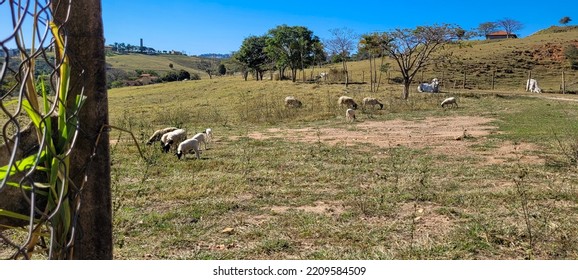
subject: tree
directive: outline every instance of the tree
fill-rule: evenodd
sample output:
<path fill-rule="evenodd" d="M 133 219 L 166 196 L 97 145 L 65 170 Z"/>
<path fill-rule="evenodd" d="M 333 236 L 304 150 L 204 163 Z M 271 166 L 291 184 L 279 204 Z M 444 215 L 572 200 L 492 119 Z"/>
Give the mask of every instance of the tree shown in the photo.
<path fill-rule="evenodd" d="M 484 37 L 491 33 L 495 32 L 496 31 L 498 27 L 497 23 L 493 22 L 483 22 L 485 23 L 481 23 L 476 30 L 477 30 L 477 35 Z"/>
<path fill-rule="evenodd" d="M 178 76 L 178 80 L 181 81 L 185 80 L 189 80 L 191 77 L 190 73 L 188 71 L 184 70 L 181 69 L 179 72 Z"/>
<path fill-rule="evenodd" d="M 227 72 L 227 70 L 224 64 L 219 64 L 218 69 L 218 74 L 222 76 L 226 74 Z"/>
<path fill-rule="evenodd" d="M 355 43 L 358 36 L 351 29 L 345 28 L 341 28 L 339 29 L 330 29 L 329 32 L 333 37 L 330 39 L 325 41 L 325 45 L 329 52 L 333 56 L 338 56 L 342 64 L 344 75 L 345 73 L 345 85 L 347 88 L 348 84 L 349 78 L 347 66 L 347 61 L 351 51 L 355 49 Z"/>
<path fill-rule="evenodd" d="M 504 18 L 504 19 L 497 21 L 497 24 L 502 27 L 503 27 L 507 34 L 507 38 L 515 32 L 521 30 L 524 26 L 521 22 L 508 18 Z"/>
<path fill-rule="evenodd" d="M 314 58 L 322 51 L 320 39 L 312 34 L 314 33 L 305 27 L 299 26 L 293 26 L 282 25 L 270 30 L 266 42 L 266 51 L 269 57 L 275 61 L 277 67 L 280 71 L 281 78 L 285 67 L 290 67 L 292 74 L 292 81 L 295 82 L 297 77 L 297 70 L 302 70 L 314 62 Z"/>
<path fill-rule="evenodd" d="M 397 62 L 399 68 L 403 78 L 404 89 L 402 98 L 408 99 L 409 95 L 409 88 L 414 77 L 419 70 L 427 66 L 433 61 L 432 56 L 434 52 L 453 40 L 457 27 L 447 25 L 420 26 L 413 29 L 396 29 L 393 31 L 385 32 L 382 36 L 388 40 L 382 40 L 385 53 Z"/>
<path fill-rule="evenodd" d="M 566 25 L 571 21 L 571 18 L 567 16 L 564 17 L 559 20 L 560 25 L 561 24 Z"/>
<path fill-rule="evenodd" d="M 365 53 L 368 55 L 370 64 L 370 90 L 375 93 L 378 89 L 378 84 L 377 71 L 383 66 L 384 60 L 384 53 L 388 45 L 391 41 L 387 32 L 382 33 L 378 33 L 366 34 L 362 35 L 359 44 L 359 52 Z M 381 56 L 381 63 L 379 69 L 377 66 L 377 58 Z M 381 70 L 380 73 L 381 76 Z"/>
<path fill-rule="evenodd" d="M 265 50 L 267 38 L 266 36 L 251 36 L 244 39 L 242 44 L 238 52 L 236 52 L 233 56 L 234 59 L 252 71 L 254 71 L 256 80 L 262 79 L 263 73 L 266 69 L 268 64 L 269 64 L 270 60 Z M 246 75 L 244 77 L 246 81 L 248 79 Z"/>

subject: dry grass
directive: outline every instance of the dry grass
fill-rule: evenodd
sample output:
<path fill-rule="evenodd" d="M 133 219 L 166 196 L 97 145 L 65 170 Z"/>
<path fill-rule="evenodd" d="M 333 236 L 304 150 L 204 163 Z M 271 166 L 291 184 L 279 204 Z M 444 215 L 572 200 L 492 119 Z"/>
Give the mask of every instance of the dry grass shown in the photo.
<path fill-rule="evenodd" d="M 178 161 L 174 155 L 160 153 L 159 147 L 145 147 L 149 162 L 139 159 L 134 146 L 125 135 L 112 132 L 115 259 L 525 259 L 575 259 L 578 255 L 576 245 L 576 177 L 573 163 L 562 154 L 551 134 L 553 130 L 564 131 L 557 135 L 564 144 L 578 132 L 573 111 L 574 103 L 552 100 L 547 102 L 520 94 L 473 92 L 456 93 L 460 102 L 460 109 L 443 110 L 437 105 L 444 96 L 414 94 L 405 102 L 387 88 L 376 94 L 386 105 L 383 110 L 359 109 L 357 122 L 349 125 L 336 101 L 344 92 L 359 100 L 369 94 L 366 84 L 352 86 L 265 81 L 244 81 L 239 77 L 232 77 L 110 90 L 111 123 L 130 129 L 140 137 L 142 145 L 153 130 L 174 124 L 193 132 L 210 126 L 214 130 L 216 140 L 198 161 L 191 157 Z M 304 102 L 304 108 L 292 110 L 283 107 L 283 98 L 291 94 Z"/>

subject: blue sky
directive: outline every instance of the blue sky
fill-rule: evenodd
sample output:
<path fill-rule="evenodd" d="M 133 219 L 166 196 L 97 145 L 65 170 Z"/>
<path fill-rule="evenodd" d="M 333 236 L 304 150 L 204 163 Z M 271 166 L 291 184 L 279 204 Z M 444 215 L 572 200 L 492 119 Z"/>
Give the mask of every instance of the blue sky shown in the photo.
<path fill-rule="evenodd" d="M 522 22 L 526 27 L 518 32 L 520 36 L 525 37 L 539 30 L 555 25 L 559 25 L 558 20 L 567 15 L 573 20 L 569 24 L 578 24 L 578 1 L 574 0 L 555 1 L 556 5 L 540 4 L 538 8 L 534 1 L 501 0 L 473 1 L 382 1 L 367 0 L 359 1 L 325 1 L 321 0 L 309 1 L 202 1 L 172 0 L 166 1 L 138 0 L 103 0 L 102 4 L 106 43 L 122 42 L 138 45 L 142 37 L 146 46 L 161 50 L 171 50 L 184 51 L 190 55 L 209 53 L 228 53 L 238 50 L 244 38 L 253 35 L 261 35 L 281 24 L 305 26 L 322 39 L 330 39 L 329 29 L 347 27 L 360 34 L 370 32 L 443 23 L 457 24 L 467 30 L 476 28 L 480 23 L 508 18 Z"/>
<path fill-rule="evenodd" d="M 253 35 L 261 35 L 281 24 L 305 26 L 322 39 L 330 39 L 329 29 L 346 27 L 359 34 L 377 31 L 385 31 L 397 28 L 411 28 L 421 25 L 428 25 L 446 23 L 456 24 L 467 30 L 476 28 L 480 23 L 508 18 L 520 21 L 525 27 L 517 33 L 523 37 L 553 25 L 559 25 L 558 20 L 567 15 L 573 20 L 569 24 L 578 25 L 578 0 L 561 0 L 554 3 L 546 2 L 510 0 L 462 1 L 385 1 L 368 0 L 358 1 L 293 1 L 257 0 L 249 1 L 154 0 L 102 0 L 103 19 L 106 43 L 111 44 L 116 42 L 138 45 L 142 37 L 145 46 L 161 50 L 170 50 L 183 51 L 190 55 L 196 55 L 206 53 L 228 53 L 238 50 L 244 38 Z M 8 0 L 0 6 L 0 40 L 8 31 L 5 10 Z"/>

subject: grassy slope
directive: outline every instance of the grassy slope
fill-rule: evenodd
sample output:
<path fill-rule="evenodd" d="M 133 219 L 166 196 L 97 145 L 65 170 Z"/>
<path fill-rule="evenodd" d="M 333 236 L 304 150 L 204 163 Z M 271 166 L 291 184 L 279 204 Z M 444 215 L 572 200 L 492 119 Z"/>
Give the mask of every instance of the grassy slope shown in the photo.
<path fill-rule="evenodd" d="M 141 70 L 153 70 L 160 74 L 168 72 L 172 70 L 168 65 L 173 64 L 173 69 L 178 70 L 185 70 L 191 73 L 199 73 L 203 77 L 207 74 L 195 68 L 194 63 L 200 59 L 195 57 L 191 57 L 172 55 L 153 55 L 131 54 L 126 55 L 110 55 L 106 57 L 106 62 L 111 65 L 111 67 L 127 71 L 140 69 Z"/>
<path fill-rule="evenodd" d="M 562 49 L 570 43 L 578 44 L 578 28 L 568 27 L 566 32 L 553 32 L 556 28 L 547 29 L 525 38 L 504 40 L 491 40 L 469 41 L 462 47 L 455 46 L 445 49 L 454 54 L 454 65 L 442 67 L 431 67 L 423 72 L 423 81 L 429 81 L 434 77 L 446 79 L 445 89 L 449 89 L 455 80 L 458 87 L 462 85 L 464 68 L 466 71 L 466 78 L 468 86 L 477 89 L 491 89 L 492 72 L 496 71 L 495 89 L 524 90 L 525 82 L 529 70 L 532 70 L 533 77 L 537 78 L 541 87 L 547 91 L 558 91 L 560 86 L 562 69 L 566 71 L 566 79 L 568 83 L 578 82 L 578 71 L 568 71 L 568 62 L 556 60 L 549 50 Z M 365 81 L 368 81 L 368 72 L 369 66 L 367 61 L 351 62 L 349 68 L 355 81 L 361 81 L 363 71 L 365 71 Z M 393 68 L 391 77 L 401 76 L 396 70 L 397 66 L 394 61 L 386 60 Z M 422 74 L 417 74 L 416 83 L 421 80 Z M 578 91 L 578 85 L 574 85 L 571 90 Z M 332 66 L 340 69 L 340 64 Z"/>
<path fill-rule="evenodd" d="M 383 148 L 365 144 L 296 143 L 282 139 L 257 140 L 246 136 L 253 132 L 267 133 L 268 128 L 340 128 L 357 131 L 356 126 L 347 124 L 336 102 L 338 96 L 346 92 L 358 100 L 368 94 L 366 85 L 353 85 L 347 90 L 341 85 L 291 83 L 287 81 L 244 81 L 239 76 L 109 90 L 111 124 L 127 128 L 136 134 L 148 158 L 147 162 L 138 158 L 135 146 L 124 132 L 111 131 L 112 147 L 115 259 L 513 259 L 533 258 L 548 259 L 574 259 L 578 257 L 577 176 L 571 158 L 563 156 L 553 132 L 571 148 L 577 135 L 575 103 L 550 101 L 516 95 L 464 91 L 455 93 L 460 99 L 460 110 L 438 110 L 437 103 L 445 96 L 412 95 L 409 101 L 402 101 L 394 90 L 375 94 L 386 103 L 384 111 L 358 111 L 361 122 L 397 119 L 420 120 L 429 116 L 482 116 L 496 119 L 500 132 L 491 137 L 470 139 L 474 149 L 491 151 L 510 141 L 535 144 L 538 148 L 527 153 L 543 158 L 542 164 L 514 160 L 487 166 L 482 159 L 469 156 L 432 154 L 429 150 L 402 146 Z M 192 132 L 213 127 L 216 140 L 200 161 L 189 159 L 178 161 L 173 155 L 160 153 L 158 147 L 144 146 L 147 137 L 157 128 L 176 124 Z M 299 110 L 286 110 L 282 105 L 283 97 L 291 93 L 304 101 L 305 107 Z M 524 221 L 523 203 L 527 203 L 532 240 L 528 235 L 528 223 Z M 321 212 L 310 210 L 320 206 L 329 209 Z M 227 228 L 234 228 L 230 233 L 221 232 Z"/>

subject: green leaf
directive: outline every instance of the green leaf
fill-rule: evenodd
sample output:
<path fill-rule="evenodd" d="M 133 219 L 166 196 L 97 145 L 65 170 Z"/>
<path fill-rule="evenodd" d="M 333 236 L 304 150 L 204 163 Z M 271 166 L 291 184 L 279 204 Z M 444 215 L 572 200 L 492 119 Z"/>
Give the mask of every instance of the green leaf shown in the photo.
<path fill-rule="evenodd" d="M 29 221 L 29 216 L 13 212 L 8 210 L 0 209 L 0 216 L 4 216 L 13 218 L 22 220 Z"/>
<path fill-rule="evenodd" d="M 35 110 L 27 99 L 26 99 L 22 101 L 22 105 L 25 110 L 28 114 L 30 118 L 34 124 L 38 129 L 41 129 L 41 124 L 42 116 Z"/>
<path fill-rule="evenodd" d="M 24 171 L 28 170 L 34 166 L 39 161 L 44 161 L 46 155 L 44 151 L 42 151 L 39 159 L 37 154 L 29 156 L 21 160 L 17 161 L 10 167 L 8 165 L 0 167 L 0 180 L 3 180 L 6 176 L 10 176 L 14 175 L 18 171 Z M 37 170 L 46 171 L 38 166 L 37 165 Z"/>
<path fill-rule="evenodd" d="M 20 185 L 20 183 L 10 181 L 5 183 L 7 184 L 5 185 L 17 188 L 22 188 L 23 190 L 30 191 L 32 190 L 32 187 L 28 185 Z M 37 186 L 35 193 L 45 196 L 49 194 L 45 191 L 42 191 L 37 188 L 39 188 L 43 189 L 44 188 L 48 188 L 50 187 L 48 184 L 35 182 L 36 188 Z"/>

